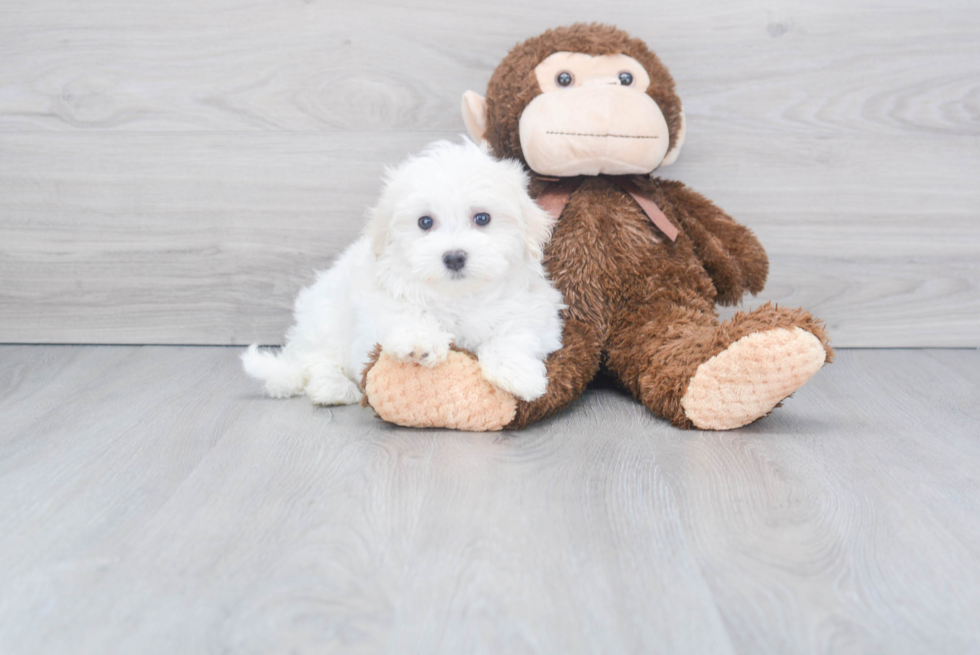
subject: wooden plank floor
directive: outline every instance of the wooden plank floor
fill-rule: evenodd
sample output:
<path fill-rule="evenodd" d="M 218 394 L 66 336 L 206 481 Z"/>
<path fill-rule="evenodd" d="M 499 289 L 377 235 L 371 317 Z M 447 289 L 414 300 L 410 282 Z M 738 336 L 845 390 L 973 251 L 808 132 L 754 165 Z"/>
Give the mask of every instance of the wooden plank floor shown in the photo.
<path fill-rule="evenodd" d="M 722 434 L 676 431 L 613 389 L 595 388 L 567 412 L 519 434 L 482 434 L 401 429 L 381 423 L 363 408 L 316 409 L 303 399 L 269 400 L 242 373 L 231 348 L 0 346 L 0 653 L 465 653 L 851 653 L 963 653 L 980 651 L 980 350 L 847 351 L 771 417 L 742 430 Z"/>

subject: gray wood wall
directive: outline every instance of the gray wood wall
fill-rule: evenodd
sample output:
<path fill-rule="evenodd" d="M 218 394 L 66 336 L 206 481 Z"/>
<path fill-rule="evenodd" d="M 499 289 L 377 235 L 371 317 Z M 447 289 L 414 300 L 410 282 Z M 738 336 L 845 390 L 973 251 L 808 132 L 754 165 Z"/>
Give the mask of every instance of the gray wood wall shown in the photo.
<path fill-rule="evenodd" d="M 260 0 L 142 0 L 3 0 L 0 10 L 0 342 L 277 344 L 289 322 L 292 296 L 360 230 L 363 213 L 378 191 L 381 170 L 432 140 L 462 133 L 458 97 L 467 89 L 482 91 L 495 65 L 515 43 L 548 27 L 582 20 L 615 23 L 647 41 L 672 70 L 686 106 L 690 136 L 678 163 L 663 174 L 694 186 L 758 233 L 773 260 L 769 285 L 749 306 L 765 300 L 806 307 L 826 320 L 838 346 L 980 346 L 980 4 L 976 0 L 943 2 L 635 1 L 609 4 L 588 0 L 420 0 L 405 3 Z"/>

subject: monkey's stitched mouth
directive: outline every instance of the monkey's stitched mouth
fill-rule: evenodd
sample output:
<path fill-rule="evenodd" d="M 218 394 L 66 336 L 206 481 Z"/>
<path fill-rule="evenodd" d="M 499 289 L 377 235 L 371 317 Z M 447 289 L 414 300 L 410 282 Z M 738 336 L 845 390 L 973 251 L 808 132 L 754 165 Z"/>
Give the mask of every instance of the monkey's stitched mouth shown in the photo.
<path fill-rule="evenodd" d="M 546 131 L 546 134 L 555 135 L 583 136 L 588 137 L 599 137 L 603 138 L 607 137 L 620 138 L 645 139 L 656 139 L 660 137 L 656 136 L 634 135 L 607 134 L 585 133 L 555 131 Z"/>

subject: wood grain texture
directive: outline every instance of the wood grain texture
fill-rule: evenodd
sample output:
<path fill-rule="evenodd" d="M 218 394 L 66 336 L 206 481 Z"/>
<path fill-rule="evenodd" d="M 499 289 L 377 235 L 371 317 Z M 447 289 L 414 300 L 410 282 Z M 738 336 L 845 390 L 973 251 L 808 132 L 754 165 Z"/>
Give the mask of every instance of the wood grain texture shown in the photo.
<path fill-rule="evenodd" d="M 804 306 L 827 321 L 837 346 L 980 346 L 980 21 L 977 3 L 951 0 L 929 8 L 917 3 L 694 2 L 666 7 L 638 1 L 617 3 L 597 13 L 594 2 L 483 3 L 428 0 L 406 4 L 184 0 L 159 6 L 104 0 L 86 3 L 14 0 L 0 9 L 0 342 L 278 343 L 296 290 L 357 234 L 364 210 L 375 198 L 382 168 L 434 139 L 460 133 L 459 95 L 468 88 L 482 90 L 494 66 L 515 42 L 555 24 L 598 19 L 620 25 L 648 41 L 675 74 L 690 123 L 689 139 L 678 165 L 663 172 L 696 188 L 758 232 L 773 261 L 770 283 L 759 299 Z"/>
<path fill-rule="evenodd" d="M 959 653 L 980 650 L 980 497 L 976 473 L 980 458 L 980 351 L 846 351 L 770 417 L 739 431 L 715 433 L 676 431 L 615 390 L 595 388 L 560 415 L 515 435 L 406 430 L 381 423 L 363 408 L 316 409 L 304 399 L 279 401 L 258 397 L 256 385 L 240 372 L 236 349 L 209 348 L 0 346 L 0 652 L 8 654 L 60 652 L 627 653 Z"/>
<path fill-rule="evenodd" d="M 185 130 L 310 131 L 459 131 L 459 96 L 465 88 L 483 89 L 499 59 L 519 40 L 559 24 L 597 20 L 619 25 L 646 39 L 676 75 L 690 118 L 718 121 L 724 131 L 738 126 L 762 133 L 788 129 L 805 136 L 841 134 L 980 134 L 976 116 L 980 18 L 973 1 L 950 0 L 928 7 L 911 0 L 883 4 L 870 0 L 813 4 L 803 0 L 725 4 L 710 0 L 658 6 L 642 0 L 608 3 L 599 11 L 592 0 L 505 1 L 490 3 L 420 0 L 405 3 L 255 2 L 175 0 L 165 6 L 100 0 L 82 6 L 66 0 L 8 0 L 3 7 L 0 127 L 6 130 L 75 130 L 80 127 L 133 131 Z"/>

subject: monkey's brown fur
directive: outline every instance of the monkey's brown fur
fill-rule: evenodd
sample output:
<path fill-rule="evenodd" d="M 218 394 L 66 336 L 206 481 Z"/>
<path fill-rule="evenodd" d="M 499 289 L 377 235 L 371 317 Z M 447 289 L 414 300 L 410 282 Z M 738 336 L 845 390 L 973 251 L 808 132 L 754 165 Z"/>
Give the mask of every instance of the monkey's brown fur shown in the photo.
<path fill-rule="evenodd" d="M 821 324 L 806 311 L 766 305 L 719 325 L 714 306 L 737 304 L 746 292 L 759 293 L 769 272 L 766 254 L 753 234 L 699 194 L 674 181 L 651 179 L 640 183 L 680 233 L 673 243 L 654 227 L 635 201 L 614 182 L 602 176 L 586 176 L 568 201 L 545 251 L 545 268 L 567 303 L 562 349 L 549 357 L 547 394 L 532 402 L 518 402 L 515 418 L 506 428 L 520 428 L 558 411 L 579 396 L 601 368 L 605 368 L 653 412 L 684 428 L 695 427 L 680 403 L 697 368 L 745 336 L 774 329 L 798 327 L 814 335 L 824 347 L 829 362 L 833 354 Z M 598 55 L 625 53 L 641 63 L 652 78 L 648 92 L 665 115 L 673 147 L 681 125 L 681 106 L 670 74 L 645 44 L 612 27 L 582 24 L 548 31 L 515 47 L 494 72 L 488 85 L 486 137 L 496 156 L 523 159 L 518 127 L 522 110 L 541 91 L 533 70 L 552 53 L 564 51 Z M 540 194 L 546 182 L 532 182 L 532 195 Z"/>
<path fill-rule="evenodd" d="M 808 312 L 765 305 L 719 326 L 713 305 L 735 305 L 746 292 L 759 293 L 769 272 L 765 251 L 750 230 L 738 224 L 707 199 L 678 182 L 651 179 L 646 190 L 681 233 L 673 243 L 660 234 L 632 198 L 613 183 L 601 177 L 586 177 L 567 204 L 544 255 L 547 272 L 568 303 L 562 349 L 548 360 L 549 389 L 545 396 L 531 403 L 519 402 L 517 415 L 508 428 L 519 428 L 556 412 L 578 396 L 603 365 L 635 396 L 653 411 L 681 427 L 694 427 L 679 404 L 697 367 L 747 334 L 780 327 L 800 327 L 814 334 L 825 346 L 829 361 L 833 354 L 822 326 Z M 522 110 L 540 92 L 533 68 L 554 52 L 571 51 L 594 55 L 625 53 L 644 65 L 652 81 L 648 92 L 665 114 L 673 146 L 680 127 L 680 104 L 669 72 L 643 42 L 609 26 L 578 25 L 547 31 L 515 47 L 493 73 L 487 91 L 487 138 L 496 155 L 522 159 L 518 126 Z M 540 194 L 543 184 L 537 183 L 533 191 Z"/>
<path fill-rule="evenodd" d="M 674 146 L 681 127 L 681 103 L 674 90 L 674 81 L 657 56 L 642 42 L 611 26 L 578 24 L 570 27 L 553 29 L 517 45 L 496 68 L 489 82 L 486 96 L 487 106 L 487 138 L 497 156 L 524 160 L 519 134 L 519 120 L 524 109 L 533 98 L 541 93 L 534 71 L 538 64 L 553 53 L 561 51 L 577 52 L 595 56 L 600 55 L 625 54 L 634 58 L 647 69 L 651 82 L 648 93 L 659 106 L 667 122 L 670 135 L 670 147 Z"/>

